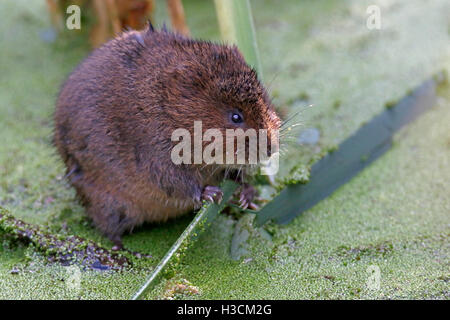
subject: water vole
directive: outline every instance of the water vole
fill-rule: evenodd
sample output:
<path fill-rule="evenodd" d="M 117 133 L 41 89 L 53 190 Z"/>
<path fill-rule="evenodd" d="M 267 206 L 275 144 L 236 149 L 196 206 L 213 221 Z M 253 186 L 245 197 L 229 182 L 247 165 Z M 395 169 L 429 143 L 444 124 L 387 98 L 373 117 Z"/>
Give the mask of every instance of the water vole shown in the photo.
<path fill-rule="evenodd" d="M 150 25 L 147 30 L 127 32 L 103 45 L 87 57 L 70 75 L 63 85 L 57 100 L 55 116 L 55 141 L 56 147 L 67 167 L 67 175 L 95 225 L 120 248 L 122 233 L 146 221 L 152 222 L 163 221 L 187 212 L 199 206 L 202 199 L 219 201 L 221 192 L 217 186 L 224 177 L 227 165 L 208 164 L 176 165 L 171 159 L 171 151 L 174 145 L 170 137 L 176 128 L 186 128 L 191 130 L 195 121 L 202 121 L 203 131 L 209 128 L 227 129 L 240 128 L 267 129 L 270 134 L 279 128 L 280 123 L 264 87 L 259 81 L 255 71 L 249 67 L 236 47 L 195 40 L 163 30 L 155 31 Z M 240 201 L 245 207 L 251 200 L 253 193 L 244 187 Z"/>

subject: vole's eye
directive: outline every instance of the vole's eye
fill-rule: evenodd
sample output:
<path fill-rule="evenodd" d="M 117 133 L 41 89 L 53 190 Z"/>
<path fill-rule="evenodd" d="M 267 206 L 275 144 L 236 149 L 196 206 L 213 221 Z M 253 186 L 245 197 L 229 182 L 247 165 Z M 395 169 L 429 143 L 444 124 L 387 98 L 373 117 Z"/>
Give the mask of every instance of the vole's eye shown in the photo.
<path fill-rule="evenodd" d="M 243 122 L 243 116 L 238 112 L 236 111 L 231 113 L 231 121 L 234 123 L 238 124 Z"/>

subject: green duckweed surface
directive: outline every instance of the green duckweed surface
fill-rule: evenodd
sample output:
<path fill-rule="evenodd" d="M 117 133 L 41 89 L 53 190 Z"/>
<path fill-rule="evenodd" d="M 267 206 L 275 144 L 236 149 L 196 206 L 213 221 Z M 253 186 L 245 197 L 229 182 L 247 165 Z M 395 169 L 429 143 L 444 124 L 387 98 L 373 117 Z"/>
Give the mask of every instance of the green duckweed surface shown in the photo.
<path fill-rule="evenodd" d="M 353 299 L 358 298 L 449 298 L 450 168 L 450 96 L 448 86 L 441 89 L 436 107 L 397 134 L 393 149 L 327 199 L 286 226 L 266 225 L 263 230 L 252 229 L 249 215 L 238 220 L 222 214 L 181 260 L 173 278 L 160 284 L 147 298 L 321 298 Z M 252 2 L 266 83 L 281 114 L 286 115 L 302 110 L 300 130 L 314 128 L 321 134 L 318 142 L 311 146 L 290 145 L 287 151 L 291 160 L 283 162 L 281 175 L 297 162 L 307 163 L 338 144 L 364 123 L 437 71 L 450 68 L 449 21 L 450 4 L 446 0 L 423 1 L 279 1 L 259 0 Z M 54 101 L 61 82 L 88 52 L 85 30 L 66 32 L 52 43 L 48 16 L 43 1 L 0 1 L 0 204 L 16 217 L 48 229 L 57 234 L 74 234 L 94 241 L 108 249 L 112 245 L 94 229 L 76 200 L 74 191 L 63 178 L 64 168 L 51 144 Z M 152 254 L 152 259 L 133 259 L 133 268 L 119 272 L 86 270 L 77 265 L 69 267 L 50 263 L 33 248 L 0 237 L 0 299 L 24 298 L 43 299 L 127 299 L 135 292 L 191 219 L 192 215 L 162 225 L 147 225 L 124 238 L 125 245 L 133 250 Z M 218 30 L 212 1 L 185 1 L 189 24 L 195 37 L 219 40 Z M 367 6 L 376 2 L 381 8 L 382 30 L 370 30 L 366 28 Z M 368 288 L 369 268 L 380 270 L 380 287 L 373 289 Z M 157 26 L 166 18 L 164 0 L 157 3 Z"/>

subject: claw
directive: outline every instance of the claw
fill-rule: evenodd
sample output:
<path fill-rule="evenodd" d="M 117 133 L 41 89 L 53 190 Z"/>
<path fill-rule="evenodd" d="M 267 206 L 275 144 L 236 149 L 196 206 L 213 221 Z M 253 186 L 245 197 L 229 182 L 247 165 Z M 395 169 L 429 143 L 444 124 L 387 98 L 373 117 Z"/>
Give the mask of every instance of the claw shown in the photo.
<path fill-rule="evenodd" d="M 222 200 L 223 196 L 223 192 L 222 191 L 219 187 L 213 186 L 206 186 L 203 191 L 202 196 L 202 200 L 204 200 L 215 203 L 219 204 Z"/>
<path fill-rule="evenodd" d="M 256 193 L 254 188 L 251 185 L 245 184 L 243 185 L 240 193 L 239 204 L 240 207 L 245 210 L 246 209 L 251 205 Z"/>
<path fill-rule="evenodd" d="M 249 209 L 255 210 L 259 210 L 260 208 L 259 206 L 252 202 L 249 204 Z"/>

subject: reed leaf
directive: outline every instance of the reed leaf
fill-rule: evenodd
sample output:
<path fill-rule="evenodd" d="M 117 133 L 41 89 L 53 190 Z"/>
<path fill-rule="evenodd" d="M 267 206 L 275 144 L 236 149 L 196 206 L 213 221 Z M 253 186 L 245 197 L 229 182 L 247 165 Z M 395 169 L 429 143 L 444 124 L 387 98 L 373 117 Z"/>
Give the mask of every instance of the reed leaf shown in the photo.
<path fill-rule="evenodd" d="M 259 55 L 254 24 L 249 0 L 215 0 L 216 11 L 222 38 L 225 42 L 235 44 L 243 54 L 246 60 L 246 62 L 256 70 L 261 81 L 263 78 L 262 70 Z"/>
<path fill-rule="evenodd" d="M 159 281 L 164 271 L 177 254 L 184 250 L 193 243 L 200 233 L 206 229 L 207 227 L 224 208 L 238 186 L 234 181 L 226 180 L 220 185 L 223 192 L 223 198 L 220 204 L 210 203 L 206 204 L 202 207 L 188 226 L 177 240 L 172 246 L 147 279 L 140 289 L 136 292 L 131 300 L 135 300 L 143 298 L 145 294 L 151 290 Z"/>

